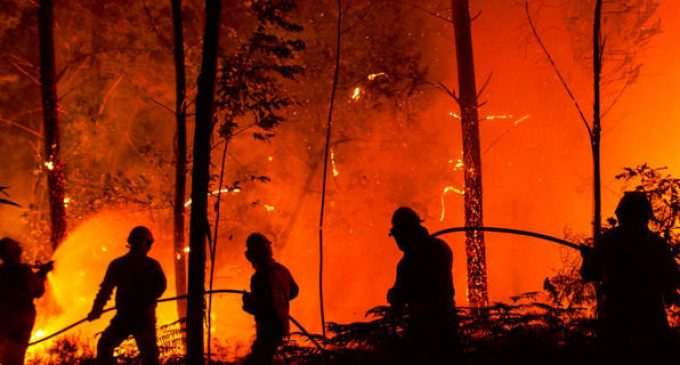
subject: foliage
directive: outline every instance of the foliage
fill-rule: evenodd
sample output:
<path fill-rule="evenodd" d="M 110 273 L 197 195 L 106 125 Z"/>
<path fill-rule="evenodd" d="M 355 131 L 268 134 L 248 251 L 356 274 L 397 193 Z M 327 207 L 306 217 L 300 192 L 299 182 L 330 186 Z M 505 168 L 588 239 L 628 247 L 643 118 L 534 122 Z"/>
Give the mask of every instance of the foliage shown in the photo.
<path fill-rule="evenodd" d="M 78 365 L 86 365 L 94 363 L 94 351 L 76 337 L 64 337 L 56 341 L 44 351 L 40 351 L 36 352 L 30 356 L 27 362 L 28 365 L 57 365 L 61 364 Z"/>
<path fill-rule="evenodd" d="M 511 303 L 496 303 L 481 313 L 471 308 L 459 308 L 458 313 L 464 354 L 470 364 L 496 364 L 500 362 L 511 364 L 539 361 L 563 364 L 586 360 L 593 352 L 593 321 L 585 317 L 585 308 L 573 307 L 569 308 L 545 304 L 540 293 L 528 293 L 513 298 Z M 328 364 L 396 364 L 402 357 L 404 346 L 403 332 L 407 319 L 406 314 L 393 312 L 389 307 L 375 307 L 368 312 L 369 321 L 345 324 L 331 323 L 329 327 L 330 336 L 326 343 L 327 353 L 303 351 L 298 347 L 286 347 L 284 357 L 299 364 L 319 364 L 324 362 Z"/>
<path fill-rule="evenodd" d="M 603 72 L 602 85 L 610 91 L 611 100 L 607 105 L 603 105 L 603 111 L 605 115 L 618 100 L 626 89 L 636 82 L 639 76 L 642 65 L 639 59 L 639 55 L 655 35 L 661 33 L 661 21 L 657 14 L 657 10 L 660 4 L 659 0 L 612 0 L 603 2 Z M 592 17 L 594 6 L 594 0 L 568 2 L 567 17 L 567 28 L 573 39 L 574 56 L 589 70 L 592 66 Z"/>
<path fill-rule="evenodd" d="M 653 206 L 654 216 L 649 224 L 652 231 L 664 237 L 673 252 L 677 253 L 680 246 L 680 235 L 678 231 L 678 224 L 680 220 L 680 179 L 670 175 L 665 167 L 655 168 L 645 163 L 632 167 L 625 167 L 622 172 L 616 175 L 616 179 L 634 185 L 633 190 L 645 192 Z M 574 305 L 593 308 L 595 304 L 595 294 L 592 285 L 582 282 L 580 275 L 580 257 L 568 257 L 559 273 L 544 280 L 544 288 L 548 293 L 552 304 L 570 307 Z M 673 323 L 680 323 L 680 308 L 676 305 L 669 307 L 669 320 Z M 603 231 L 610 229 L 617 224 L 616 218 L 610 217 Z M 592 245 L 592 241 L 581 237 L 575 240 L 585 245 Z"/>
<path fill-rule="evenodd" d="M 285 119 L 281 113 L 283 109 L 293 104 L 293 100 L 284 90 L 280 78 L 294 80 L 303 72 L 303 67 L 294 61 L 296 57 L 305 47 L 305 43 L 300 39 L 287 37 L 288 35 L 302 32 L 302 26 L 289 20 L 290 14 L 296 7 L 295 0 L 256 0 L 251 3 L 250 9 L 257 19 L 257 24 L 254 31 L 248 39 L 234 54 L 222 57 L 218 76 L 216 92 L 216 105 L 218 118 L 220 122 L 220 134 L 224 137 L 231 137 L 237 127 L 239 118 L 250 116 L 259 131 L 253 133 L 254 139 L 267 140 L 273 136 L 272 130 Z"/>

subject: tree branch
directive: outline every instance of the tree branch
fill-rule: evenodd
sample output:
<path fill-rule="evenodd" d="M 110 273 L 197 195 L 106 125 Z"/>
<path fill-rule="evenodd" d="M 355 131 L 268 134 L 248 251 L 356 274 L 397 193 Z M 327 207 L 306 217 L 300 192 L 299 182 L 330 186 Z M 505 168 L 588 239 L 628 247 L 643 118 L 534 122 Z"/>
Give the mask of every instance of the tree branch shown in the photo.
<path fill-rule="evenodd" d="M 573 103 L 590 137 L 592 137 L 592 130 L 587 120 L 579 103 L 555 62 L 551 54 L 547 49 L 540 36 L 534 23 L 530 13 L 528 0 L 525 0 L 525 12 L 533 35 L 541 48 L 553 70 L 557 76 L 564 89 Z"/>

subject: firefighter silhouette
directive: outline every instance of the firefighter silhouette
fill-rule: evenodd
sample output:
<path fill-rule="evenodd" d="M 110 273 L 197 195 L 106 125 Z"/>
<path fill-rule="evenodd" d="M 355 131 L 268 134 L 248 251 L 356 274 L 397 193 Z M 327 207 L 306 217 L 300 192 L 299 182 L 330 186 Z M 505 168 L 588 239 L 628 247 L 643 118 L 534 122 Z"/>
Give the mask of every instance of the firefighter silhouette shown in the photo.
<path fill-rule="evenodd" d="M 582 251 L 583 259 L 581 274 L 585 280 L 599 282 L 598 331 L 606 351 L 623 356 L 634 354 L 659 354 L 669 349 L 670 331 L 665 310 L 665 306 L 676 300 L 676 290 L 678 286 L 678 269 L 667 243 L 648 228 L 648 222 L 653 216 L 652 207 L 644 192 L 626 192 L 615 210 L 619 225 L 603 234 L 598 244 L 593 248 L 587 248 Z"/>
<path fill-rule="evenodd" d="M 129 252 L 110 263 L 95 299 L 92 309 L 88 316 L 88 320 L 95 320 L 101 316 L 104 306 L 116 287 L 115 303 L 117 312 L 109 325 L 102 334 L 97 346 L 97 364 L 114 364 L 113 352 L 116 347 L 129 336 L 133 336 L 140 352 L 143 365 L 159 364 L 159 355 L 156 334 L 156 300 L 162 295 L 166 288 L 166 279 L 159 263 L 147 255 L 154 241 L 151 231 L 147 227 L 139 226 L 131 230 L 128 238 Z"/>
<path fill-rule="evenodd" d="M 22 365 L 28 345 L 36 316 L 36 311 L 33 300 L 42 296 L 45 290 L 44 283 L 47 274 L 52 268 L 51 263 L 40 265 L 35 273 L 30 265 L 21 263 L 22 248 L 18 242 L 10 238 L 2 238 L 0 242 L 0 293 L 0 365 Z"/>
<path fill-rule="evenodd" d="M 284 266 L 273 259 L 271 243 L 265 236 L 259 233 L 252 233 L 246 240 L 247 249 L 245 255 L 256 271 L 252 276 L 250 285 L 251 289 L 249 293 L 243 295 L 243 310 L 255 316 L 256 326 L 256 338 L 251 348 L 251 352 L 246 358 L 244 363 L 250 365 L 270 365 L 278 347 L 289 333 L 289 301 L 297 297 L 299 289 L 289 270 Z"/>
<path fill-rule="evenodd" d="M 402 207 L 393 212 L 391 234 L 403 255 L 398 264 L 394 286 L 388 291 L 387 298 L 391 306 L 398 310 L 405 310 L 408 317 L 407 326 L 405 333 L 407 362 L 429 364 L 449 363 L 458 352 L 457 320 L 454 298 L 454 290 L 452 272 L 453 253 L 444 241 L 431 237 L 427 229 L 421 225 L 422 221 L 415 211 L 407 207 Z"/>

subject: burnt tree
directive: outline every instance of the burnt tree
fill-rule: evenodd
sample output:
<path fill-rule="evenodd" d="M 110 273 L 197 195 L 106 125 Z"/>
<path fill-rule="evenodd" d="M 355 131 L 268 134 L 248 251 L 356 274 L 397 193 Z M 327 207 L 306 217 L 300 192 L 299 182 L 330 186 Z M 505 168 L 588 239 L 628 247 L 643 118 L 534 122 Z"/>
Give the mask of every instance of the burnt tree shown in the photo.
<path fill-rule="evenodd" d="M 182 8 L 182 0 L 171 0 L 172 15 L 173 23 L 175 79 L 176 95 L 175 111 L 176 123 L 175 150 L 176 159 L 175 164 L 175 194 L 173 210 L 173 240 L 176 257 L 175 262 L 175 279 L 177 296 L 186 294 L 187 285 L 186 280 L 186 255 L 184 251 L 185 241 L 184 231 L 185 227 L 185 208 L 184 204 L 186 192 L 186 156 L 187 152 L 186 119 L 186 84 Z M 177 301 L 178 318 L 186 317 L 186 301 Z"/>
<path fill-rule="evenodd" d="M 43 125 L 45 154 L 43 164 L 47 173 L 47 183 L 50 214 L 50 226 L 51 230 L 50 241 L 53 252 L 64 238 L 66 233 L 66 218 L 64 202 L 64 178 L 63 165 L 60 158 L 60 137 L 56 83 L 54 43 L 54 14 L 52 0 L 40 0 L 38 12 L 40 58 L 40 74 L 43 117 Z"/>
<path fill-rule="evenodd" d="M 471 23 L 468 0 L 452 0 L 452 16 L 455 40 L 459 93 L 457 100 L 460 108 L 463 149 L 465 191 L 464 198 L 465 220 L 466 226 L 483 226 L 482 173 L 480 145 L 478 107 L 472 41 Z M 469 304 L 474 307 L 484 307 L 488 305 L 487 275 L 484 234 L 480 231 L 467 231 L 465 243 L 466 243 L 468 295 Z"/>
<path fill-rule="evenodd" d="M 600 95 L 602 68 L 602 54 L 604 46 L 601 29 L 602 13 L 602 0 L 596 0 L 595 5 L 593 27 L 593 84 L 594 88 L 593 101 L 593 121 L 590 136 L 590 141 L 592 152 L 593 174 L 593 236 L 594 244 L 598 244 L 602 229 L 601 214 L 601 191 L 600 150 L 601 128 L 601 99 Z"/>
<path fill-rule="evenodd" d="M 216 78 L 217 52 L 219 40 L 219 25 L 221 5 L 221 0 L 205 0 L 205 25 L 203 39 L 203 51 L 201 67 L 197 82 L 196 116 L 194 138 L 194 150 L 193 159 L 190 228 L 189 278 L 187 312 L 187 364 L 192 365 L 204 364 L 204 338 L 203 327 L 205 304 L 204 296 L 205 292 L 206 240 L 210 232 L 208 220 L 208 191 L 210 176 L 210 166 L 211 138 L 213 123 L 215 82 Z"/>

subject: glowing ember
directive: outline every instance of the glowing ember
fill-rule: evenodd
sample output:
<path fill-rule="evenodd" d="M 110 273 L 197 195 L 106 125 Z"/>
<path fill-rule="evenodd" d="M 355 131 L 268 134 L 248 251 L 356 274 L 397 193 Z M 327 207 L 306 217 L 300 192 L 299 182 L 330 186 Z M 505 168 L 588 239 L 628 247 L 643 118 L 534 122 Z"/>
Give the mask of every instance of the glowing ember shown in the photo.
<path fill-rule="evenodd" d="M 208 196 L 216 196 L 222 194 L 231 192 L 232 193 L 238 193 L 242 190 L 239 188 L 235 188 L 231 189 L 227 188 L 223 188 L 221 189 L 215 190 L 209 193 Z M 189 207 L 192 203 L 192 199 L 190 197 L 184 204 L 185 207 Z"/>
<path fill-rule="evenodd" d="M 275 206 L 267 204 L 264 204 L 264 207 L 267 212 L 273 212 L 275 210 Z"/>
<path fill-rule="evenodd" d="M 367 79 L 371 81 L 372 81 L 378 78 L 383 77 L 388 77 L 388 75 L 384 72 L 380 72 L 378 73 L 372 73 L 367 76 Z"/>
<path fill-rule="evenodd" d="M 44 165 L 47 170 L 52 171 L 54 170 L 55 166 L 53 161 L 45 161 L 43 165 Z"/>
<path fill-rule="evenodd" d="M 64 207 L 68 207 L 69 205 L 72 201 L 69 197 L 65 197 L 63 201 Z"/>
<path fill-rule="evenodd" d="M 330 158 L 332 169 L 332 173 L 334 177 L 335 177 L 339 176 L 340 172 L 339 171 L 337 168 L 335 157 L 335 154 L 333 149 L 331 149 L 330 152 Z"/>
<path fill-rule="evenodd" d="M 445 197 L 448 193 L 452 192 L 461 196 L 465 196 L 465 192 L 464 189 L 457 188 L 453 186 L 446 186 L 443 190 L 440 197 L 441 206 L 440 219 L 443 222 L 445 218 L 446 210 Z"/>
<path fill-rule="evenodd" d="M 186 253 L 190 253 L 190 248 L 191 247 L 187 246 L 185 248 L 184 246 L 183 252 Z"/>
<path fill-rule="evenodd" d="M 351 99 L 355 102 L 357 102 L 361 97 L 362 91 L 360 87 L 355 87 L 353 90 L 351 97 Z"/>

